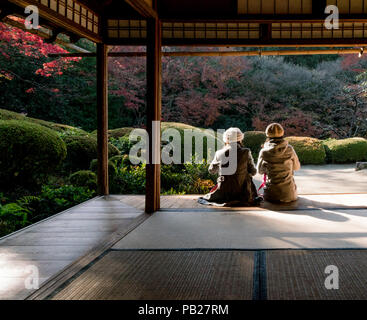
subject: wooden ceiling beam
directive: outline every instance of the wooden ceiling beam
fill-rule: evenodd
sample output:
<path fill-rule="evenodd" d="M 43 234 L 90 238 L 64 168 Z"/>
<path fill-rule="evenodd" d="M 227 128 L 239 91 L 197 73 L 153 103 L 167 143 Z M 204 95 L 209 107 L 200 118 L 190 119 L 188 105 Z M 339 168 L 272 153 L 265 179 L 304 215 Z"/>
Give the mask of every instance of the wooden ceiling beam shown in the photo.
<path fill-rule="evenodd" d="M 320 55 L 339 54 L 337 55 L 346 54 L 357 54 L 361 53 L 361 48 L 357 48 L 347 49 L 340 48 L 336 49 L 307 50 L 303 49 L 289 50 L 263 50 L 241 51 L 186 51 L 166 52 L 162 52 L 162 56 L 169 57 L 180 57 L 187 56 L 194 57 L 192 56 L 201 57 L 214 56 L 218 57 L 229 56 L 274 56 L 297 55 Z M 109 52 L 108 55 L 110 57 L 146 57 L 146 52 Z M 49 54 L 49 57 L 94 57 L 97 55 L 94 53 L 57 53 L 53 54 Z"/>
<path fill-rule="evenodd" d="M 156 11 L 151 7 L 143 0 L 125 0 L 126 4 L 127 3 L 144 18 L 158 18 L 158 15 Z"/>

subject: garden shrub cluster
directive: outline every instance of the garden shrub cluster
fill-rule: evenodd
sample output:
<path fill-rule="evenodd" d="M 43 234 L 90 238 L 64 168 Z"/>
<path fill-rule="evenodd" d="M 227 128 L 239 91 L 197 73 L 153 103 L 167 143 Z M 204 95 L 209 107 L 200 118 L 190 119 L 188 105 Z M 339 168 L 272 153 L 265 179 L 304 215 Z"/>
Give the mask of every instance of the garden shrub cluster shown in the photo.
<path fill-rule="evenodd" d="M 71 184 L 75 186 L 84 187 L 86 187 L 91 190 L 97 190 L 97 175 L 93 172 L 89 170 L 80 170 L 70 175 L 69 179 Z"/>
<path fill-rule="evenodd" d="M 66 131 L 72 131 L 76 132 L 80 135 L 84 135 L 88 134 L 87 132 L 79 128 L 70 126 L 69 125 L 61 124 L 43 120 L 30 117 L 28 117 L 25 115 L 21 114 L 11 111 L 3 109 L 0 109 L 0 120 L 21 120 L 26 122 L 31 123 L 37 124 L 42 126 L 56 131 L 62 133 Z"/>
<path fill-rule="evenodd" d="M 67 149 L 67 155 L 65 163 L 66 167 L 72 170 L 83 170 L 88 169 L 92 160 L 96 158 L 97 154 L 97 139 L 92 136 L 84 136 L 72 135 L 70 136 L 65 136 L 63 139 L 66 145 Z M 108 149 L 109 157 L 119 154 L 119 150 L 111 144 L 109 144 Z"/>
<path fill-rule="evenodd" d="M 176 129 L 180 133 L 181 139 L 181 153 L 182 163 L 185 159 L 184 156 L 185 152 L 184 137 L 184 130 L 195 130 L 194 134 L 198 137 L 199 141 L 203 141 L 203 159 L 207 159 L 214 156 L 215 150 L 209 149 L 207 148 L 208 144 L 207 137 L 214 140 L 215 144 L 215 148 L 218 149 L 223 145 L 222 137 L 219 133 L 218 137 L 214 131 L 212 135 L 211 133 L 205 132 L 205 129 L 200 128 L 185 124 L 181 123 L 171 122 L 161 122 L 161 130 L 162 132 L 168 129 Z M 192 155 L 197 154 L 197 150 L 195 150 L 195 137 L 192 140 Z"/>
<path fill-rule="evenodd" d="M 264 144 L 266 139 L 266 135 L 265 132 L 259 131 L 248 131 L 244 133 L 244 138 L 243 143 L 245 147 L 250 149 L 253 157 L 256 161 L 263 144 Z"/>
<path fill-rule="evenodd" d="M 363 138 L 349 138 L 347 139 L 343 139 L 339 140 L 333 139 L 325 140 L 323 143 L 325 147 L 326 152 L 328 161 L 332 163 L 347 163 L 361 161 L 367 161 L 367 140 Z"/>
<path fill-rule="evenodd" d="M 337 140 L 336 139 L 320 140 L 315 138 L 305 137 L 295 137 L 291 136 L 285 138 L 295 150 L 302 165 L 313 164 L 338 163 L 353 163 L 359 161 L 367 161 L 367 139 L 357 137 Z M 244 142 L 244 146 L 251 149 L 254 158 L 256 161 L 260 150 L 266 139 L 265 132 L 257 131 L 249 131 L 245 133 Z"/>
<path fill-rule="evenodd" d="M 55 131 L 39 125 L 19 120 L 0 120 L 0 184 L 8 187 L 19 184 L 36 185 L 44 180 L 45 176 L 50 173 L 63 162 L 66 156 L 66 148 L 65 144 Z"/>
<path fill-rule="evenodd" d="M 85 187 L 79 187 L 70 185 L 58 186 L 51 186 L 45 185 L 37 196 L 24 196 L 13 202 L 0 193 L 0 237 L 15 231 L 21 228 L 46 218 L 61 211 L 65 210 L 89 199 L 94 196 L 94 192 Z"/>
<path fill-rule="evenodd" d="M 77 128 L 55 124 L 0 110 L 0 235 L 4 235 L 89 199 L 95 195 L 97 190 L 97 140 L 95 134 L 86 132 Z M 129 151 L 134 143 L 128 141 L 132 127 L 109 130 L 109 157 L 108 166 L 109 170 L 110 192 L 116 194 L 145 194 L 146 164 L 135 165 L 130 162 Z M 302 164 L 321 164 L 326 162 L 341 163 L 367 160 L 367 140 L 360 138 L 354 138 L 342 140 L 321 140 L 305 137 L 286 137 L 289 142 L 295 149 Z M 209 174 L 208 169 L 209 164 L 207 160 L 208 154 L 204 153 L 204 159 L 199 163 L 188 163 L 168 165 L 161 164 L 161 194 L 205 194 L 216 184 L 216 175 Z M 250 148 L 255 159 L 266 139 L 265 133 L 260 131 L 245 132 L 244 146 Z M 162 131 L 168 128 L 177 129 L 183 139 L 185 129 L 201 129 L 183 124 L 162 122 Z M 222 136 L 214 136 L 217 148 L 222 146 Z M 207 142 L 205 138 L 203 145 L 206 150 Z M 182 142 L 182 156 L 185 146 Z M 205 134 L 201 130 L 200 139 Z M 4 189 L 8 194 L 1 193 Z"/>
<path fill-rule="evenodd" d="M 324 147 L 322 141 L 314 138 L 306 137 L 287 137 L 286 139 L 289 143 L 295 150 L 302 165 L 303 164 L 325 164 L 326 155 Z"/>

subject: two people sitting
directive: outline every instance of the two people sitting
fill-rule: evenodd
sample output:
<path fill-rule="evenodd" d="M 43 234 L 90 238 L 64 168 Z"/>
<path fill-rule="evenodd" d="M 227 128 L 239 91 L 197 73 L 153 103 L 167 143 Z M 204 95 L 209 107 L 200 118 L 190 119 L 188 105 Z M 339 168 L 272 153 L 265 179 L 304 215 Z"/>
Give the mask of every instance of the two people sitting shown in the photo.
<path fill-rule="evenodd" d="M 218 173 L 217 185 L 207 194 L 199 199 L 199 203 L 229 205 L 240 202 L 241 204 L 256 205 L 263 199 L 258 196 L 252 177 L 257 173 L 266 175 L 266 184 L 264 188 L 264 200 L 271 202 L 291 202 L 297 200 L 297 188 L 293 177 L 294 171 L 300 170 L 300 163 L 296 153 L 284 138 L 284 129 L 279 123 L 272 123 L 266 129 L 266 134 L 267 138 L 259 154 L 258 162 L 256 169 L 250 149 L 244 148 L 242 143 L 244 135 L 239 128 L 230 128 L 223 134 L 224 147 L 217 151 L 209 168 L 209 173 Z M 224 168 L 228 166 L 228 158 L 233 148 L 236 148 L 236 156 L 237 166 L 235 172 L 231 174 L 224 174 Z"/>

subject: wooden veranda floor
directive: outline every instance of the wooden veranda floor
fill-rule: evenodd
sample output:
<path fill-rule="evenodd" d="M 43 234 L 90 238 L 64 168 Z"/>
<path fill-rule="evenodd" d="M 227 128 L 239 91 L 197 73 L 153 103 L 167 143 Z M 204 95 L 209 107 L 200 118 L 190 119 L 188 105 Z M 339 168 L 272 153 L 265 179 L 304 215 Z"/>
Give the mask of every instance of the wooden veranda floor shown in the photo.
<path fill-rule="evenodd" d="M 297 203 L 285 206 L 276 206 L 265 203 L 259 208 L 223 208 L 202 206 L 196 203 L 197 196 L 161 196 L 162 210 L 152 215 L 143 214 L 144 196 L 110 196 L 106 198 L 96 198 L 0 240 L 0 299 L 215 299 L 366 299 L 367 263 L 367 194 L 301 195 Z M 326 265 L 335 265 L 340 268 L 341 290 L 327 290 L 324 286 Z M 40 289 L 25 289 L 24 282 L 28 274 L 25 268 L 30 265 L 38 266 L 40 275 Z"/>

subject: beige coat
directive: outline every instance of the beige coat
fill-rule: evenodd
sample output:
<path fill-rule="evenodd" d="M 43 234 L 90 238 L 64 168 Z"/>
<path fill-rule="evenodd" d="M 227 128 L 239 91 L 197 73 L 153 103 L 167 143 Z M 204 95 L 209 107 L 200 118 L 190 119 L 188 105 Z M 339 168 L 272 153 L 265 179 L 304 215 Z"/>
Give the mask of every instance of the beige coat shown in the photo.
<path fill-rule="evenodd" d="M 245 203 L 252 203 L 257 195 L 256 188 L 252 181 L 252 176 L 256 174 L 256 168 L 250 150 L 241 146 L 240 144 L 235 143 L 231 145 L 228 145 L 217 151 L 213 160 L 209 168 L 209 172 L 213 174 L 218 173 L 219 175 L 217 182 L 217 189 L 214 191 L 207 194 L 203 197 L 206 201 L 218 203 L 228 203 L 234 201 L 239 201 Z M 224 175 L 222 169 L 226 166 L 222 164 L 226 162 L 230 148 L 235 147 L 237 148 L 237 164 L 236 173 L 229 175 Z"/>
<path fill-rule="evenodd" d="M 289 202 L 297 200 L 297 188 L 293 177 L 294 171 L 300 170 L 300 163 L 297 155 L 292 146 L 290 146 L 286 140 L 281 138 L 279 139 L 271 139 L 270 141 L 266 142 L 263 148 L 260 152 L 257 166 L 259 174 L 267 174 L 267 182 L 264 191 L 264 199 L 268 201 L 279 202 Z"/>

